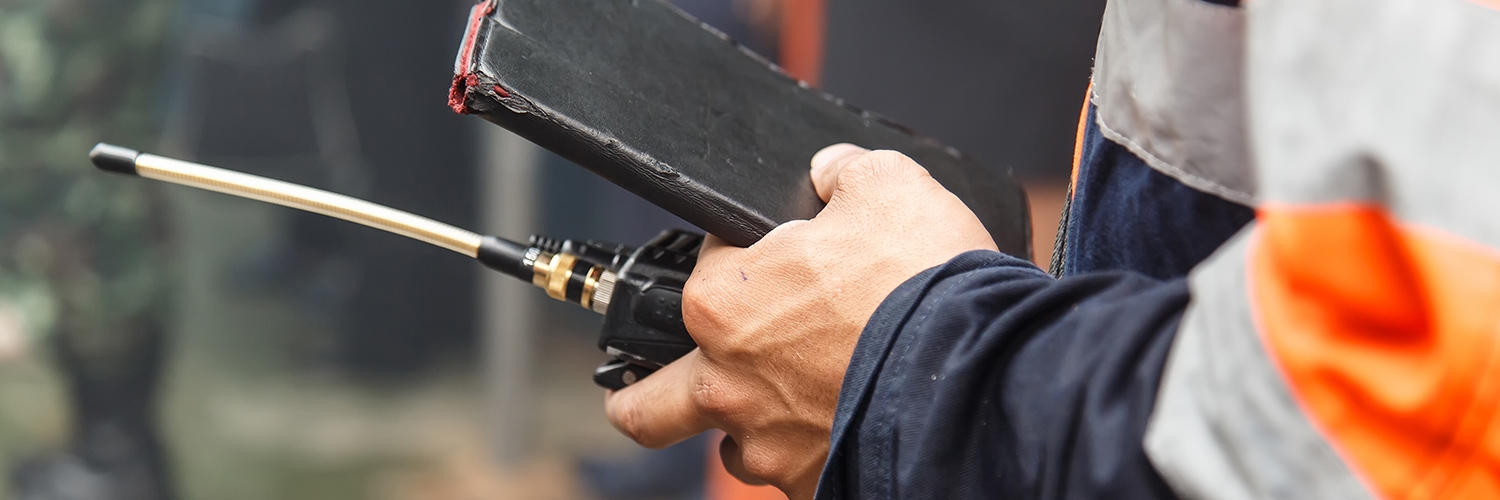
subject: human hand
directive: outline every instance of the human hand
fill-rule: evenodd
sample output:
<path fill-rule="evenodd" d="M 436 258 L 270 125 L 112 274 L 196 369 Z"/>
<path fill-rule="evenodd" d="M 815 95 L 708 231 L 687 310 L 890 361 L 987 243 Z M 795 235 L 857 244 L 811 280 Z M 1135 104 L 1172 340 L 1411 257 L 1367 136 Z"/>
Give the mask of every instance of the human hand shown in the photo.
<path fill-rule="evenodd" d="M 991 237 L 974 214 L 911 159 L 893 151 L 870 151 L 844 143 L 826 148 L 813 157 L 811 175 L 819 196 L 829 204 L 813 220 L 784 223 L 749 248 L 735 248 L 709 235 L 683 295 L 683 320 L 700 348 L 628 388 L 606 395 L 606 413 L 613 426 L 645 447 L 663 448 L 715 427 L 729 434 L 719 448 L 727 469 L 738 478 L 753 484 L 770 483 L 796 499 L 812 498 L 827 454 L 832 424 L 844 374 L 863 327 L 882 301 L 905 280 L 971 249 L 997 250 Z"/>

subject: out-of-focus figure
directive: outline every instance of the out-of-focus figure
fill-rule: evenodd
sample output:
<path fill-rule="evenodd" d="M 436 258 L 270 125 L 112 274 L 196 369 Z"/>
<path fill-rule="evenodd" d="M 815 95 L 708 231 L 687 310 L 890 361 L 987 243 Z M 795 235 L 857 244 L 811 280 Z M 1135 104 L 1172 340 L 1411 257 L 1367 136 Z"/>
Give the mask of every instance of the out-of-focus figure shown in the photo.
<path fill-rule="evenodd" d="M 153 395 L 161 364 L 164 325 L 169 307 L 169 269 L 159 201 L 146 185 L 99 176 L 88 168 L 82 153 L 100 139 L 127 144 L 150 144 L 156 131 L 153 110 L 169 7 L 169 0 L 18 0 L 0 3 L 0 192 L 0 318 L 1 355 L 49 354 L 68 382 L 72 416 L 70 444 L 55 454 L 25 458 L 10 473 L 14 497 L 26 500 L 56 499 L 149 500 L 171 498 L 163 454 L 152 422 Z"/>

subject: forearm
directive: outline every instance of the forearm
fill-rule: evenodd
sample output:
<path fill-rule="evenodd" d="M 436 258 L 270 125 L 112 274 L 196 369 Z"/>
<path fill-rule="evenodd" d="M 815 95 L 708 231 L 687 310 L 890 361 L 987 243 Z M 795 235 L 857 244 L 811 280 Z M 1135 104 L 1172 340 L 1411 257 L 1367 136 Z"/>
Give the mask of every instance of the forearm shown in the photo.
<path fill-rule="evenodd" d="M 1167 354 L 1188 294 L 1183 282 L 1162 282 L 1131 274 L 1105 274 L 1055 281 L 1027 262 L 990 252 L 970 252 L 904 283 L 879 308 L 864 331 L 847 372 L 834 427 L 831 456 L 819 489 L 820 498 L 986 497 L 1043 498 L 1090 496 L 1121 498 L 1172 498 L 1171 493 L 1146 460 L 1141 444 Z"/>

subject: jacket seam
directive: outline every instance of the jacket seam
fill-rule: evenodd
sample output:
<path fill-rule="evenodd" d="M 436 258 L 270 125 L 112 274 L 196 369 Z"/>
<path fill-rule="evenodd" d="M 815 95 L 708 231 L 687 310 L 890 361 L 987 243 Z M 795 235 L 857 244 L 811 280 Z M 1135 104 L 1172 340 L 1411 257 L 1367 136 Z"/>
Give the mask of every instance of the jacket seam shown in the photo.
<path fill-rule="evenodd" d="M 1104 120 L 1104 113 L 1096 113 L 1096 120 L 1101 132 L 1106 138 L 1123 146 L 1137 156 L 1154 169 L 1194 189 L 1237 203 L 1248 206 L 1255 206 L 1255 197 L 1245 192 L 1227 187 L 1219 183 L 1188 172 L 1156 156 L 1143 146 L 1111 128 Z M 1100 101 L 1096 92 L 1094 96 L 1095 102 Z"/>
<path fill-rule="evenodd" d="M 1110 76 L 1113 72 L 1108 70 L 1111 66 L 1105 58 L 1106 33 L 1110 31 L 1113 25 L 1107 11 L 1105 20 L 1100 32 L 1100 41 L 1096 53 L 1090 88 L 1090 99 L 1097 108 L 1095 120 L 1106 138 L 1123 146 L 1139 157 L 1154 169 L 1194 189 L 1217 196 L 1226 200 L 1248 206 L 1254 206 L 1256 196 L 1245 191 L 1229 187 L 1219 182 L 1189 172 L 1155 155 L 1147 148 L 1115 130 L 1107 124 L 1104 118 L 1106 106 L 1099 104 L 1105 101 L 1100 97 L 1101 87 L 1109 87 Z M 1161 0 L 1163 4 L 1169 4 L 1217 18 L 1243 16 L 1245 12 L 1243 5 L 1227 5 L 1201 0 Z M 1112 2 L 1106 9 L 1112 9 L 1116 7 Z"/>
<path fill-rule="evenodd" d="M 905 334 L 906 327 L 920 329 L 937 309 L 939 304 L 945 301 L 953 291 L 973 277 L 972 268 L 959 276 L 949 276 L 959 280 L 948 286 L 938 296 L 932 297 L 932 301 L 920 307 L 926 310 L 897 334 L 911 340 L 901 345 L 902 352 L 892 360 L 891 373 L 895 389 L 889 398 L 891 404 L 887 404 L 883 421 L 892 431 L 888 437 L 891 449 L 886 450 L 891 468 L 885 476 L 887 483 L 885 487 L 886 492 L 893 497 L 897 496 L 896 486 L 898 485 L 897 468 L 895 453 L 899 445 L 899 433 L 895 432 L 895 420 L 892 416 L 898 402 L 904 399 L 904 391 L 899 390 L 906 375 L 907 355 L 920 339 Z M 948 278 L 939 278 L 941 282 Z M 925 297 L 921 302 L 927 302 Z"/>

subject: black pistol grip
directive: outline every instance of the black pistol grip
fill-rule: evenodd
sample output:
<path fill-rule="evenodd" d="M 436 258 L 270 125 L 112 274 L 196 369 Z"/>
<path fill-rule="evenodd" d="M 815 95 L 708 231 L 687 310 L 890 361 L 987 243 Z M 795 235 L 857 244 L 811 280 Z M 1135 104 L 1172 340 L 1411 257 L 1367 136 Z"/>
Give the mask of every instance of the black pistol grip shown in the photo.
<path fill-rule="evenodd" d="M 687 354 L 697 347 L 682 321 L 682 291 L 696 263 L 697 252 L 703 240 L 703 235 L 682 230 L 668 230 L 635 251 L 620 270 L 601 334 L 599 347 L 620 362 L 641 368 L 630 372 L 639 379 Z M 606 384 L 624 386 L 605 376 L 605 367 L 613 367 L 612 362 L 596 372 L 595 382 L 604 387 L 614 389 Z"/>

